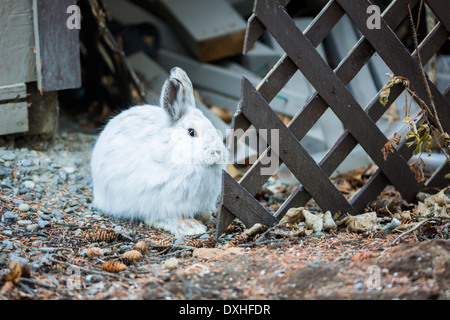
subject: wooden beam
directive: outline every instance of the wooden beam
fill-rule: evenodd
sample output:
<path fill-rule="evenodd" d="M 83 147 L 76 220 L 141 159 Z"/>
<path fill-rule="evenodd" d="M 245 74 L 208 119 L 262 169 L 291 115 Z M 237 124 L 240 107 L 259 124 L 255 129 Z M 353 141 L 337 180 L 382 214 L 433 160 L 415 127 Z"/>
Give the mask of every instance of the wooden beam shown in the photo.
<path fill-rule="evenodd" d="M 32 0 L 2 0 L 0 6 L 0 28 L 1 32 L 0 41 L 0 86 L 9 84 L 36 81 L 37 77 L 36 72 L 36 64 L 35 53 L 33 52 L 34 44 L 33 16 L 32 9 Z"/>
<path fill-rule="evenodd" d="M 68 15 L 67 8 L 71 5 L 76 5 L 76 0 L 33 0 L 34 29 L 35 33 L 36 61 L 36 67 L 38 86 L 39 90 L 43 92 L 77 88 L 81 86 L 81 72 L 79 42 L 79 30 L 75 29 L 68 29 L 67 24 Z"/>
<path fill-rule="evenodd" d="M 25 83 L 18 83 L 18 84 L 3 86 L 0 87 L 0 135 L 25 132 L 28 131 L 28 108 L 26 99 L 27 93 Z"/>
<path fill-rule="evenodd" d="M 174 0 L 168 1 L 160 0 L 156 3 L 160 6 L 161 12 L 168 22 L 173 26 L 176 33 L 180 35 L 180 39 L 200 61 L 211 61 L 239 54 L 241 54 L 245 35 L 246 25 L 244 20 L 226 0 Z"/>

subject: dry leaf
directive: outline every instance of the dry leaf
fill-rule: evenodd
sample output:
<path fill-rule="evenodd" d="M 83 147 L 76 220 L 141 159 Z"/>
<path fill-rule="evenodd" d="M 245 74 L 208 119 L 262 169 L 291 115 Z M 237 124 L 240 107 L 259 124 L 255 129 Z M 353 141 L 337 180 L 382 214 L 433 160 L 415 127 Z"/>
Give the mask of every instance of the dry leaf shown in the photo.
<path fill-rule="evenodd" d="M 263 232 L 267 229 L 267 227 L 260 223 L 255 223 L 251 228 L 244 230 L 244 234 L 248 235 L 249 236 L 255 235 L 255 234 Z"/>
<path fill-rule="evenodd" d="M 306 210 L 302 210 L 302 213 L 305 219 L 305 223 L 307 224 L 308 228 L 314 231 L 314 232 L 318 232 L 322 231 L 323 227 L 323 215 L 317 215 L 313 214 Z"/>
<path fill-rule="evenodd" d="M 297 208 L 293 208 L 289 209 L 285 215 L 284 215 L 280 221 L 280 223 L 286 223 L 289 225 L 293 225 L 298 223 L 304 220 L 304 217 L 302 212 L 304 209 L 304 207 L 301 207 Z"/>
<path fill-rule="evenodd" d="M 369 212 L 367 213 L 366 213 L 354 216 L 348 216 L 345 218 L 341 220 L 339 224 L 343 224 L 347 226 L 347 229 L 351 232 L 360 232 L 372 230 L 376 225 L 377 227 L 377 217 L 376 212 Z"/>
<path fill-rule="evenodd" d="M 125 264 L 119 261 L 115 260 L 110 260 L 103 263 L 102 268 L 103 270 L 108 272 L 117 273 L 123 271 L 127 268 Z"/>
<path fill-rule="evenodd" d="M 337 226 L 334 220 L 333 219 L 330 211 L 326 211 L 323 217 L 323 226 L 324 230 L 332 230 L 337 229 Z"/>

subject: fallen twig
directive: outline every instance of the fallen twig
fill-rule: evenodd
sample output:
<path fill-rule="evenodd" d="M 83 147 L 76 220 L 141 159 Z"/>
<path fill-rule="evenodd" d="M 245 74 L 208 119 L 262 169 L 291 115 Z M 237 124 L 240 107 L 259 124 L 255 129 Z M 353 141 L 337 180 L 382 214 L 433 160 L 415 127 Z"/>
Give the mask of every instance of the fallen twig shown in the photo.
<path fill-rule="evenodd" d="M 405 235 L 410 233 L 414 231 L 420 227 L 422 225 L 434 219 L 427 219 L 418 223 L 413 227 L 407 231 L 406 231 L 401 234 L 395 239 L 393 241 L 390 245 L 391 246 L 395 244 L 399 239 Z"/>
<path fill-rule="evenodd" d="M 50 289 L 55 289 L 56 287 L 56 286 L 38 281 L 34 279 L 29 278 L 25 278 L 21 277 L 19 280 L 19 282 L 36 285 L 42 287 Z"/>

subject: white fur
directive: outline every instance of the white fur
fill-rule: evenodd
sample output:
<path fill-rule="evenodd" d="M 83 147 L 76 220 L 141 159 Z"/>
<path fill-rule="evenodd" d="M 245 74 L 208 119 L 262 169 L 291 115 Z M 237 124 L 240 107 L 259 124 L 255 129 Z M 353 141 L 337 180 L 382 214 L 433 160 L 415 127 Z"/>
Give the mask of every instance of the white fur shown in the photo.
<path fill-rule="evenodd" d="M 93 181 L 94 206 L 105 214 L 117 218 L 143 221 L 149 225 L 166 230 L 177 235 L 198 234 L 206 231 L 206 227 L 194 218 L 203 218 L 216 209 L 217 199 L 221 191 L 222 171 L 226 164 L 226 151 L 221 137 L 210 122 L 195 106 L 191 83 L 184 71 L 179 68 L 174 68 L 161 93 L 161 106 L 146 105 L 133 107 L 124 111 L 109 121 L 99 137 L 92 154 L 91 166 Z M 197 136 L 192 138 L 188 133 L 188 128 L 195 128 Z M 176 100 L 170 99 L 176 94 Z"/>

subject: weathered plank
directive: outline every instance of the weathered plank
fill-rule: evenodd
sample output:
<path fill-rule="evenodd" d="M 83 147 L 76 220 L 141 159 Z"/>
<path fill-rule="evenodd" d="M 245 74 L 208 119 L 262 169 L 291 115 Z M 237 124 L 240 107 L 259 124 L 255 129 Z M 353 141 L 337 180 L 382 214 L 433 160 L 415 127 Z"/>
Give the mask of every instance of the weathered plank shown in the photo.
<path fill-rule="evenodd" d="M 189 54 L 187 50 L 170 27 L 163 21 L 148 11 L 128 1 L 107 0 L 103 0 L 104 4 L 112 15 L 113 19 L 123 24 L 128 24 L 149 23 L 154 25 L 158 30 L 160 38 L 160 44 L 162 48 L 168 49 L 181 54 L 185 55 Z"/>
<path fill-rule="evenodd" d="M 223 171 L 223 191 L 222 195 L 223 199 L 222 208 L 224 207 L 233 213 L 233 215 L 237 217 L 248 227 L 250 227 L 256 223 L 261 223 L 268 226 L 275 224 L 278 220 L 273 216 L 250 194 L 244 189 L 240 187 L 238 183 L 227 172 Z M 218 231 L 219 235 L 224 231 Z"/>
<path fill-rule="evenodd" d="M 10 85 L 0 86 L 0 103 L 3 101 L 13 100 L 17 100 L 26 99 L 26 87 L 25 83 L 17 83 Z"/>
<path fill-rule="evenodd" d="M 25 83 L 18 83 L 18 84 L 3 86 L 0 87 L 0 135 L 24 132 L 28 131 L 28 110 L 26 98 L 27 94 Z"/>
<path fill-rule="evenodd" d="M 41 91 L 45 92 L 66 89 L 77 88 L 81 86 L 81 71 L 79 41 L 79 30 L 75 29 L 71 29 L 67 27 L 67 20 L 69 16 L 67 13 L 67 8 L 72 5 L 76 5 L 76 0 L 33 0 L 34 30 L 35 36 L 36 58 L 36 67 L 38 86 Z"/>
<path fill-rule="evenodd" d="M 198 0 L 194 1 L 178 0 L 160 0 L 156 3 L 160 6 L 162 13 L 169 23 L 174 26 L 176 33 L 180 35 L 180 39 L 200 61 L 211 61 L 239 54 L 242 50 L 245 34 L 246 25 L 243 19 L 233 8 L 229 3 L 224 0 Z M 226 47 L 222 43 L 227 43 Z"/>
<path fill-rule="evenodd" d="M 27 83 L 27 91 L 29 98 L 30 106 L 28 109 L 28 124 L 29 130 L 25 133 L 28 135 L 40 135 L 41 138 L 47 139 L 53 137 L 56 133 L 58 129 L 59 119 L 59 107 L 58 92 L 54 91 L 41 93 L 38 89 L 37 82 Z"/>
<path fill-rule="evenodd" d="M 35 55 L 33 51 L 34 43 L 32 0 L 2 0 L 0 6 L 0 28 L 1 32 L 0 41 L 0 86 L 9 84 L 36 81 L 37 77 L 36 72 L 36 64 Z"/>

